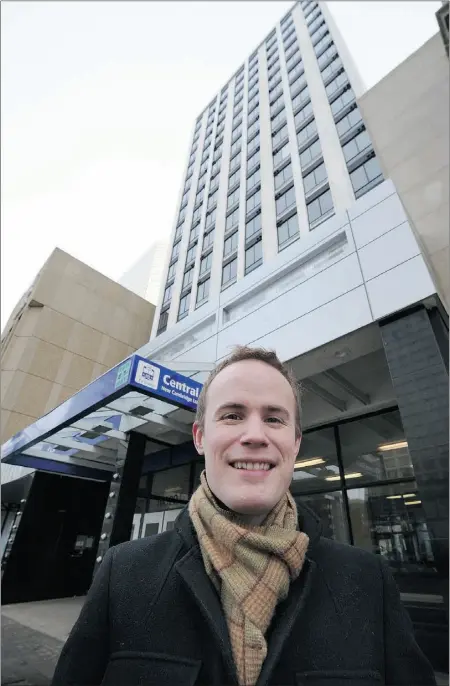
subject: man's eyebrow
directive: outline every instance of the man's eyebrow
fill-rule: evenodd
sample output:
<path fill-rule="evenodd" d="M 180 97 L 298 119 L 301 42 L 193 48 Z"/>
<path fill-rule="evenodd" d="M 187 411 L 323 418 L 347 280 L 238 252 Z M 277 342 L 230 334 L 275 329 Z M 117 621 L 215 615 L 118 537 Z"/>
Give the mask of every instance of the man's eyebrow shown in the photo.
<path fill-rule="evenodd" d="M 245 404 L 232 402 L 223 404 L 216 410 L 216 414 L 225 410 L 237 410 L 242 411 L 246 409 Z M 274 405 L 263 406 L 263 410 L 270 413 L 275 413 L 284 415 L 289 418 L 289 411 L 285 408 L 281 406 Z"/>

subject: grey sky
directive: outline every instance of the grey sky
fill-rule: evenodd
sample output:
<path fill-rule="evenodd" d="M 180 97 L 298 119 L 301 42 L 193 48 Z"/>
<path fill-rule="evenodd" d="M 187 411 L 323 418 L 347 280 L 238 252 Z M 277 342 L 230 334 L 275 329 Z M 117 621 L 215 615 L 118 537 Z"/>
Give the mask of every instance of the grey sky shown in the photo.
<path fill-rule="evenodd" d="M 1 2 L 2 228 L 1 287 L 1 326 L 54 247 L 58 246 L 112 278 L 118 278 L 154 240 L 170 235 L 195 118 L 293 3 L 289 2 L 71 2 L 8 2 Z M 329 7 L 369 88 L 438 31 L 434 15 L 441 2 L 330 2 Z"/>

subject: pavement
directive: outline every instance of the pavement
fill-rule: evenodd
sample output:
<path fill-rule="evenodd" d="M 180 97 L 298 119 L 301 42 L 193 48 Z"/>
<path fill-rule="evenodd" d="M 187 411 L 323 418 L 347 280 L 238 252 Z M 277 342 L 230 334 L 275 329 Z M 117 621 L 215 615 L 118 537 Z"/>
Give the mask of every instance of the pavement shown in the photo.
<path fill-rule="evenodd" d="M 85 598 L 81 597 L 2 606 L 1 639 L 1 682 L 2 686 L 49 686 L 54 672 L 59 655 L 72 627 L 78 616 Z"/>
<path fill-rule="evenodd" d="M 2 616 L 1 637 L 1 686 L 50 686 L 51 681 L 59 655 L 72 627 L 78 617 L 85 597 L 79 597 L 3 606 L 1 612 Z M 449 674 L 436 673 L 437 686 L 449 686 Z"/>

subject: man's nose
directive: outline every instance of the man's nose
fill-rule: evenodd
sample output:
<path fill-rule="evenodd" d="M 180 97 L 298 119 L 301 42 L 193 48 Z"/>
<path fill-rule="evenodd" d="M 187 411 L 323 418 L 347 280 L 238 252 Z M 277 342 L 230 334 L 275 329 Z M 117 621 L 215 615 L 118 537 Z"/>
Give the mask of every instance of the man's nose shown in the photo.
<path fill-rule="evenodd" d="M 251 416 L 247 418 L 241 438 L 241 444 L 255 444 L 259 445 L 268 443 L 265 430 L 265 425 L 262 419 L 257 416 Z"/>

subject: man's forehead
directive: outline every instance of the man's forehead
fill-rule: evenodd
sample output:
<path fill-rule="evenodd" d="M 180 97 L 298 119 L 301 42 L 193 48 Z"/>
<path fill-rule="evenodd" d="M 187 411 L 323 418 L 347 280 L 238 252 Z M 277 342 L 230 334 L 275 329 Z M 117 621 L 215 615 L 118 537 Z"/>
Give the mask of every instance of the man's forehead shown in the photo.
<path fill-rule="evenodd" d="M 293 393 L 289 383 L 285 377 L 275 368 L 265 363 L 258 360 L 244 360 L 232 364 L 220 371 L 216 377 L 212 380 L 208 390 L 208 395 L 213 396 L 218 402 L 235 401 L 235 395 L 243 391 L 254 389 L 261 393 L 272 395 L 274 390 L 287 396 Z"/>

